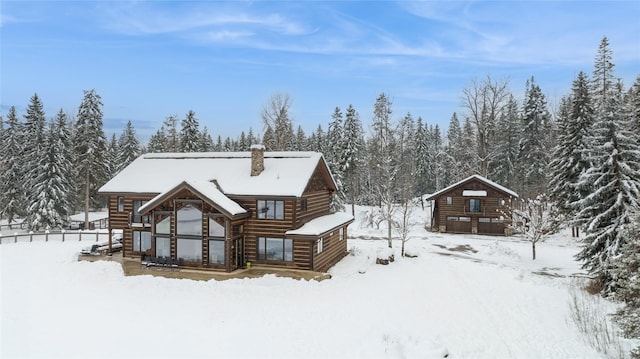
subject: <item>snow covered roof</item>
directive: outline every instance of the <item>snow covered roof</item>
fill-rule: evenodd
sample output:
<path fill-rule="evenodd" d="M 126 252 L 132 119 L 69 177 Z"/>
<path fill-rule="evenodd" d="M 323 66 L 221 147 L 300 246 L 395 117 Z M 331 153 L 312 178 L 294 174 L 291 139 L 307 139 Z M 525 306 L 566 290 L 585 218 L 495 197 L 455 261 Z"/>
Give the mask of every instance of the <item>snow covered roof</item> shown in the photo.
<path fill-rule="evenodd" d="M 458 182 L 436 192 L 428 196 L 426 199 L 430 200 L 434 199 L 442 194 L 451 190 L 452 189 L 462 185 L 475 179 L 480 181 L 493 188 L 497 190 L 505 193 L 513 197 L 519 197 L 517 193 L 482 176 L 478 175 L 473 175 Z"/>
<path fill-rule="evenodd" d="M 284 234 L 293 236 L 298 235 L 318 236 L 337 228 L 354 221 L 354 217 L 348 214 L 341 212 L 336 212 L 336 213 L 318 217 L 308 222 L 298 229 L 288 231 Z"/>
<path fill-rule="evenodd" d="M 215 183 L 195 180 L 190 180 L 186 181 L 183 181 L 170 188 L 166 191 L 161 193 L 139 208 L 139 213 L 143 214 L 149 211 L 181 189 L 186 188 L 198 195 L 199 197 L 217 208 L 222 212 L 230 216 L 234 216 L 247 213 L 249 213 L 237 203 L 229 198 L 218 190 Z"/>
<path fill-rule="evenodd" d="M 322 154 L 315 152 L 264 152 L 264 171 L 256 176 L 251 176 L 251 152 L 206 152 L 204 153 L 160 153 L 146 154 L 139 157 L 112 179 L 99 189 L 99 193 L 164 193 L 183 181 L 217 182 L 220 191 L 226 195 L 275 196 L 290 196 L 301 197 L 318 164 L 324 161 Z M 332 177 L 329 184 L 335 188 L 335 183 Z"/>

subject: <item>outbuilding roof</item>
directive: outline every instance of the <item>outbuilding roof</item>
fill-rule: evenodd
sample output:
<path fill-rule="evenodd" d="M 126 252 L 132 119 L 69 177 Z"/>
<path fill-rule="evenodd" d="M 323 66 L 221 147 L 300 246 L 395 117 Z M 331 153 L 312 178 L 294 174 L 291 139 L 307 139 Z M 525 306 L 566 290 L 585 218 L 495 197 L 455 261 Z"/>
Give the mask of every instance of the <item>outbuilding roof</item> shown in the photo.
<path fill-rule="evenodd" d="M 477 180 L 498 191 L 506 194 L 512 197 L 519 197 L 517 193 L 480 175 L 473 175 L 458 182 L 436 192 L 428 196 L 425 200 L 430 200 L 434 199 L 438 197 L 442 194 L 451 190 L 452 189 L 462 186 L 474 180 Z M 476 194 L 477 197 L 480 194 Z M 486 193 L 483 195 L 486 196 Z"/>
<path fill-rule="evenodd" d="M 156 153 L 141 155 L 112 179 L 100 188 L 99 193 L 142 193 L 159 194 L 170 190 L 180 182 L 216 182 L 218 190 L 228 196 L 232 195 L 239 196 L 282 196 L 301 197 L 319 163 L 323 165 L 331 189 L 335 190 L 335 183 L 327 167 L 322 154 L 315 152 L 264 152 L 264 169 L 258 176 L 251 176 L 251 152 L 206 152 L 204 153 Z"/>

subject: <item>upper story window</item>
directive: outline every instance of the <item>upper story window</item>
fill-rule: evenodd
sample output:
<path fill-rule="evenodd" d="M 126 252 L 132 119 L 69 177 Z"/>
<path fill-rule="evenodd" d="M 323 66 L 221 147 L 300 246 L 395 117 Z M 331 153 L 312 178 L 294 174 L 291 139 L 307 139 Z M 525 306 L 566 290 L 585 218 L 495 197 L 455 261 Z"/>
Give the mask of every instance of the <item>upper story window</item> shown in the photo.
<path fill-rule="evenodd" d="M 498 206 L 501 207 L 505 206 L 505 202 L 504 198 L 499 198 L 498 202 Z"/>
<path fill-rule="evenodd" d="M 139 212 L 140 207 L 141 207 L 149 201 L 146 200 L 133 200 L 133 208 L 132 223 L 138 223 L 149 224 L 151 223 L 149 215 L 141 215 Z"/>
<path fill-rule="evenodd" d="M 323 252 L 323 246 L 324 242 L 322 237 L 320 237 L 317 242 L 317 252 L 318 254 Z"/>
<path fill-rule="evenodd" d="M 209 217 L 209 232 L 208 236 L 211 237 L 220 237 L 224 238 L 226 234 L 226 232 L 224 224 L 217 221 L 215 217 Z M 223 218 L 219 217 L 217 217 L 221 219 Z"/>
<path fill-rule="evenodd" d="M 202 236 L 202 212 L 197 204 L 193 203 L 188 203 L 176 211 L 176 235 L 185 235 Z"/>
<path fill-rule="evenodd" d="M 275 219 L 280 220 L 284 219 L 284 201 L 278 200 L 257 200 L 257 218 L 262 219 Z"/>
<path fill-rule="evenodd" d="M 117 197 L 117 211 L 120 212 L 124 212 L 124 197 Z"/>
<path fill-rule="evenodd" d="M 469 202 L 469 212 L 481 212 L 481 200 L 479 199 L 470 199 Z"/>
<path fill-rule="evenodd" d="M 170 234 L 171 226 L 171 212 L 154 212 L 154 234 Z"/>
<path fill-rule="evenodd" d="M 447 198 L 446 196 L 446 204 L 448 205 L 452 205 L 452 197 L 448 196 Z"/>
<path fill-rule="evenodd" d="M 306 198 L 302 198 L 300 201 L 300 208 L 301 212 L 303 212 L 307 211 L 308 205 L 308 200 Z"/>

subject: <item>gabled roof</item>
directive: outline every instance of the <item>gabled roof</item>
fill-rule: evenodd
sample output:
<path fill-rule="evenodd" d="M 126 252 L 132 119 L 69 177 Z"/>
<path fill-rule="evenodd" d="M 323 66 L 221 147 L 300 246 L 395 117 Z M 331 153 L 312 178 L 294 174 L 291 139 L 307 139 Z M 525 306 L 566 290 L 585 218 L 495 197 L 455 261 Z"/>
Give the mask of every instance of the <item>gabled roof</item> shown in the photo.
<path fill-rule="evenodd" d="M 477 180 L 498 191 L 506 194 L 513 197 L 519 197 L 517 193 L 488 179 L 482 176 L 478 175 L 473 175 L 458 182 L 436 192 L 428 196 L 425 200 L 430 200 L 434 199 L 444 193 L 449 191 L 453 189 L 464 185 L 474 180 Z"/>
<path fill-rule="evenodd" d="M 346 224 L 350 224 L 354 221 L 354 217 L 348 214 L 339 212 L 315 218 L 308 222 L 298 229 L 286 231 L 284 235 L 291 236 L 319 236 L 333 230 Z"/>
<path fill-rule="evenodd" d="M 317 167 L 321 166 L 328 175 L 329 187 L 335 191 L 335 182 L 330 173 L 322 154 L 315 152 L 264 152 L 264 171 L 256 176 L 251 176 L 251 152 L 209 152 L 207 153 L 160 153 L 146 154 L 139 157 L 99 189 L 99 193 L 148 193 L 153 194 L 164 193 L 183 181 L 216 182 L 219 190 L 227 196 L 282 196 L 301 197 Z"/>
<path fill-rule="evenodd" d="M 218 190 L 215 183 L 193 180 L 188 181 L 183 181 L 172 187 L 165 192 L 161 193 L 139 208 L 139 213 L 144 214 L 148 212 L 166 200 L 171 198 L 181 190 L 186 189 L 190 191 L 225 215 L 231 217 L 247 214 L 249 213 L 237 203 L 226 196 Z"/>

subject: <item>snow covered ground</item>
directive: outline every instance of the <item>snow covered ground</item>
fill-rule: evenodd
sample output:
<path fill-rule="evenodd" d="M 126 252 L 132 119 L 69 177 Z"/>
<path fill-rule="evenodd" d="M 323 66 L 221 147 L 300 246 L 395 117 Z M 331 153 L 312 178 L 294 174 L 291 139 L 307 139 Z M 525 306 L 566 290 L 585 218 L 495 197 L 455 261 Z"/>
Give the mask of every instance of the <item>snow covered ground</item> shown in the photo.
<path fill-rule="evenodd" d="M 423 229 L 428 213 L 417 209 L 413 215 L 413 227 L 407 247 L 417 258 L 399 258 L 399 241 L 395 242 L 396 261 L 387 266 L 375 265 L 376 252 L 386 246 L 386 241 L 373 239 L 349 239 L 350 254 L 331 269 L 332 279 L 319 282 L 267 276 L 261 278 L 203 282 L 146 276 L 124 277 L 121 267 L 115 262 L 78 262 L 76 256 L 86 242 L 44 242 L 4 244 L 0 247 L 1 285 L 1 357 L 82 357 L 186 358 L 190 357 L 253 358 L 436 358 L 448 353 L 450 358 L 590 358 L 602 356 L 587 345 L 570 319 L 568 300 L 573 274 L 582 273 L 573 258 L 578 248 L 566 235 L 558 235 L 538 246 L 538 259 L 532 262 L 530 244 L 515 237 L 510 238 L 430 233 Z M 358 238 L 375 238 L 385 235 L 384 223 L 379 230 L 367 227 L 365 208 L 358 208 L 355 222 L 349 228 L 350 234 Z"/>

